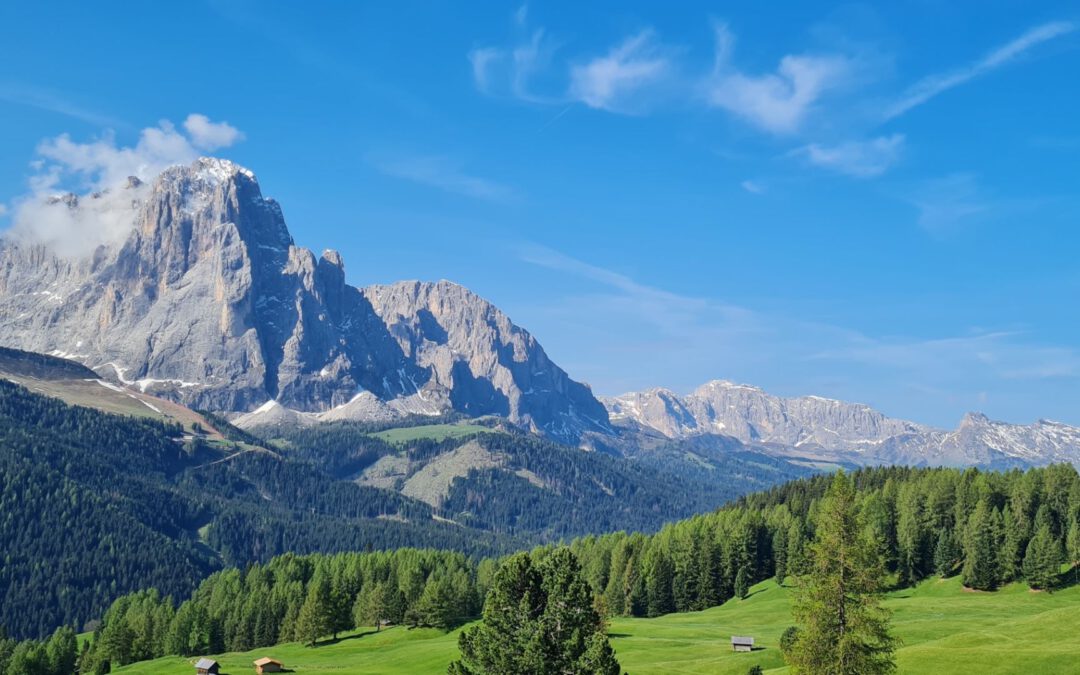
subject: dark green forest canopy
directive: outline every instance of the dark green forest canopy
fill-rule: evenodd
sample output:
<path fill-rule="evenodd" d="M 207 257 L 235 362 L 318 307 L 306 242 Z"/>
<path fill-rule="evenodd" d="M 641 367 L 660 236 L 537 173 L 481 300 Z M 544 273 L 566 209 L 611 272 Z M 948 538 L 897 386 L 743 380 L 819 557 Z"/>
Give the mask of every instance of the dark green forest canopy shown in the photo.
<path fill-rule="evenodd" d="M 44 636 L 61 624 L 81 628 L 87 621 L 100 617 L 110 602 L 122 594 L 151 586 L 176 597 L 186 597 L 207 574 L 226 565 L 241 565 L 288 552 L 388 549 L 419 544 L 487 555 L 521 547 L 511 538 L 432 521 L 430 506 L 397 494 L 336 480 L 305 461 L 283 460 L 251 446 L 213 446 L 183 440 L 180 427 L 142 418 L 123 417 L 62 403 L 0 379 L 0 542 L 4 549 L 0 574 L 0 624 L 8 634 L 21 637 Z"/>
<path fill-rule="evenodd" d="M 149 586 L 175 597 L 185 597 L 208 573 L 226 566 L 241 566 L 285 553 L 388 550 L 411 545 L 454 550 L 477 556 L 500 554 L 548 541 L 623 528 L 654 532 L 666 522 L 710 509 L 755 485 L 765 485 L 792 475 L 786 463 L 762 464 L 759 474 L 747 476 L 745 463 L 737 463 L 741 479 L 727 483 L 667 474 L 648 464 L 562 446 L 522 434 L 486 433 L 469 439 L 423 440 L 395 446 L 370 435 L 374 426 L 334 424 L 282 433 L 274 445 L 209 414 L 207 419 L 227 437 L 224 442 L 187 434 L 178 424 L 114 415 L 65 403 L 0 380 L 0 505 L 4 507 L 0 541 L 6 552 L 0 576 L 0 625 L 16 637 L 43 637 L 62 624 L 82 629 L 120 595 Z M 437 508 L 391 490 L 355 484 L 356 473 L 391 452 L 421 461 L 449 452 L 464 442 L 474 442 L 505 459 L 500 470 L 475 469 L 456 479 Z"/>
<path fill-rule="evenodd" d="M 405 549 L 391 552 L 277 557 L 266 564 L 218 572 L 203 582 L 193 596 L 178 607 L 153 591 L 121 599 L 109 611 L 95 639 L 94 658 L 121 659 L 248 649 L 304 637 L 299 612 L 313 592 L 313 580 L 323 579 L 329 591 L 322 626 L 325 634 L 380 620 L 441 627 L 456 626 L 479 615 L 483 598 L 502 559 L 468 557 L 458 553 Z M 931 574 L 958 575 L 981 551 L 975 546 L 983 517 L 1011 525 L 992 531 L 994 585 L 1010 580 L 1026 580 L 1050 587 L 1063 581 L 1060 562 L 1080 560 L 1080 477 L 1070 464 L 1003 473 L 973 470 L 886 468 L 864 469 L 853 474 L 858 528 L 874 543 L 897 584 L 913 583 Z M 748 584 L 771 577 L 797 577 L 806 570 L 809 543 L 814 540 L 821 504 L 832 477 L 819 475 L 751 496 L 727 507 L 670 525 L 653 535 L 618 533 L 576 539 L 567 546 L 580 563 L 582 576 L 607 612 L 641 616 L 695 610 L 717 605 L 734 596 L 739 576 Z M 152 646 L 139 652 L 113 652 L 111 632 L 129 635 L 128 627 L 157 625 L 140 643 Z M 539 564 L 557 549 L 553 545 L 534 548 L 530 556 Z M 1049 557 L 1057 567 L 1050 576 L 1037 564 Z M 958 542 L 939 551 L 942 536 Z M 155 623 L 144 619 L 146 611 L 160 617 Z M 1026 570 L 1039 570 L 1038 578 L 1028 580 Z"/>

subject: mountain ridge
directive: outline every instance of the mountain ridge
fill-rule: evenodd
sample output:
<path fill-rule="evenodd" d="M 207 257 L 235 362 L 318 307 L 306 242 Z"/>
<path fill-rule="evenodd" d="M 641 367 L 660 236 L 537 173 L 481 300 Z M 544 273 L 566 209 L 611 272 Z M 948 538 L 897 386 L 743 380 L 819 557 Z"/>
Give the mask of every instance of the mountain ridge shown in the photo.
<path fill-rule="evenodd" d="M 1002 466 L 1044 464 L 1059 461 L 1080 462 L 1080 428 L 1048 420 L 1021 425 L 995 421 L 980 413 L 967 413 L 955 430 L 946 430 L 888 416 L 867 405 L 810 395 L 786 398 L 772 395 L 757 387 L 715 379 L 682 396 L 662 387 L 600 399 L 607 406 L 612 422 L 623 427 L 635 425 L 658 432 L 671 439 L 683 439 L 706 434 L 729 435 L 745 443 L 769 445 L 782 454 L 821 459 L 850 461 L 858 464 L 971 465 Z"/>
<path fill-rule="evenodd" d="M 107 203 L 131 204 L 112 218 L 131 218 L 132 231 L 119 246 L 100 246 L 91 256 L 75 260 L 57 256 L 43 245 L 7 240 L 0 242 L 0 310 L 14 319 L 0 326 L 0 344 L 72 358 L 125 383 L 197 408 L 246 414 L 271 401 L 303 413 L 335 412 L 336 418 L 389 417 L 457 411 L 473 415 L 498 414 L 523 427 L 571 444 L 585 431 L 608 432 L 607 412 L 586 386 L 576 382 L 548 358 L 535 338 L 482 298 L 452 282 L 409 282 L 361 288 L 346 284 L 343 258 L 331 248 L 318 255 L 294 244 L 278 202 L 264 196 L 253 172 L 227 160 L 202 158 L 189 165 L 170 167 L 152 181 L 129 180 L 130 202 L 112 196 Z M 93 211 L 103 193 L 50 200 L 49 208 Z"/>

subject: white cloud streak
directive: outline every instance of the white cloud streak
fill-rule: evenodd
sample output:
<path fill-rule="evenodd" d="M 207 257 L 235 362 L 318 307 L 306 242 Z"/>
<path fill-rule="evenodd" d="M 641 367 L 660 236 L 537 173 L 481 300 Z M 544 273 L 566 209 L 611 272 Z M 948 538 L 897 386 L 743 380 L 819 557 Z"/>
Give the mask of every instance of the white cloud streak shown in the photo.
<path fill-rule="evenodd" d="M 1015 39 L 995 49 L 977 61 L 967 66 L 950 72 L 932 75 L 920 80 L 907 90 L 902 97 L 890 106 L 885 113 L 885 119 L 891 119 L 901 115 L 944 92 L 1010 63 L 1035 46 L 1076 30 L 1077 24 L 1067 21 L 1056 21 L 1043 24 L 1027 31 Z"/>
<path fill-rule="evenodd" d="M 627 98 L 662 80 L 670 73 L 672 66 L 670 58 L 662 53 L 652 30 L 645 30 L 627 39 L 609 51 L 606 55 L 571 68 L 570 96 L 592 108 L 618 112 L 634 109 L 636 105 Z"/>
<path fill-rule="evenodd" d="M 759 128 L 774 134 L 792 134 L 799 130 L 808 114 L 826 93 L 847 83 L 853 66 L 848 58 L 836 55 L 787 55 L 782 58 L 775 73 L 748 75 L 736 69 L 731 62 L 735 39 L 726 24 L 721 23 L 716 26 L 716 53 L 714 70 L 706 85 L 706 97 L 710 105 L 727 110 Z"/>
<path fill-rule="evenodd" d="M 0 83 L 0 101 L 29 107 L 62 115 L 99 127 L 120 128 L 127 126 L 123 121 L 105 114 L 74 103 L 59 93 L 45 88 L 29 86 L 12 83 Z"/>
<path fill-rule="evenodd" d="M 211 122 L 204 116 L 198 114 L 187 117 L 197 131 L 186 136 L 168 121 L 142 130 L 134 146 L 120 146 L 111 131 L 90 142 L 75 142 L 68 133 L 43 141 L 37 148 L 38 158 L 32 164 L 36 172 L 29 179 L 30 192 L 14 201 L 12 226 L 3 236 L 21 243 L 46 246 L 63 257 L 76 258 L 88 255 L 100 246 L 119 243 L 130 233 L 135 217 L 133 202 L 143 195 L 148 186 L 125 188 L 129 176 L 147 183 L 169 166 L 191 162 L 209 145 L 220 147 L 240 139 L 242 135 L 228 124 Z M 65 191 L 82 194 L 77 199 L 59 198 Z"/>
<path fill-rule="evenodd" d="M 511 201 L 515 196 L 515 192 L 510 188 L 497 182 L 467 173 L 463 169 L 460 163 L 443 156 L 422 156 L 386 157 L 370 156 L 368 160 L 370 164 L 383 174 L 431 187 L 447 192 L 481 200 L 500 202 Z"/>
<path fill-rule="evenodd" d="M 766 188 L 758 182 L 750 180 L 743 180 L 740 184 L 743 190 L 752 194 L 759 195 L 765 194 Z"/>
<path fill-rule="evenodd" d="M 865 141 L 848 141 L 836 145 L 810 144 L 794 152 L 803 155 L 812 164 L 844 174 L 860 178 L 867 178 L 881 175 L 897 161 L 901 154 L 905 138 L 903 134 L 893 134 L 889 136 L 882 136 Z"/>
<path fill-rule="evenodd" d="M 658 385 L 689 388 L 715 376 L 769 386 L 771 377 L 787 382 L 831 382 L 836 389 L 803 390 L 791 393 L 816 393 L 864 400 L 874 398 L 874 379 L 891 382 L 909 391 L 937 391 L 942 405 L 976 404 L 971 389 L 1009 391 L 1016 382 L 1080 377 L 1080 351 L 1071 347 L 1041 344 L 1024 330 L 973 330 L 964 334 L 930 337 L 875 335 L 782 312 L 757 310 L 712 298 L 687 296 L 641 283 L 629 275 L 594 265 L 542 246 L 530 245 L 518 249 L 519 260 L 579 280 L 568 296 L 553 298 L 548 313 L 564 326 L 570 326 L 571 351 L 580 362 L 563 364 L 599 383 L 606 394 Z M 915 393 L 912 400 L 924 401 L 925 396 Z M 923 401 L 908 404 L 922 408 Z M 548 342 L 557 350 L 557 339 Z"/>
<path fill-rule="evenodd" d="M 918 225 L 931 234 L 939 236 L 947 235 L 978 217 L 990 211 L 990 205 L 984 197 L 974 176 L 970 174 L 958 173 L 927 182 L 920 187 L 911 199 L 911 203 L 918 209 Z"/>

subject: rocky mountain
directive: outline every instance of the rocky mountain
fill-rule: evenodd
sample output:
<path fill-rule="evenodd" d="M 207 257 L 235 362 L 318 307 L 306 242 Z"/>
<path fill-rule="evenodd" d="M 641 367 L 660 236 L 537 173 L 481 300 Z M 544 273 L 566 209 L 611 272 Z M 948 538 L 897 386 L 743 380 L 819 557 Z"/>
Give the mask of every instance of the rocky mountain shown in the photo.
<path fill-rule="evenodd" d="M 108 215 L 132 220 L 131 235 L 120 245 L 99 247 L 91 257 L 66 259 L 39 245 L 7 239 L 0 243 L 0 344 L 72 358 L 127 385 L 201 409 L 244 413 L 252 411 L 333 419 L 384 419 L 413 414 L 440 414 L 454 409 L 471 415 L 498 414 L 523 427 L 571 443 L 583 432 L 608 430 L 607 412 L 585 385 L 575 382 L 549 359 L 535 339 L 489 303 L 456 284 L 411 282 L 362 289 L 346 284 L 342 256 L 330 249 L 318 255 L 294 244 L 277 201 L 264 197 L 253 173 L 226 160 L 203 158 L 188 166 L 173 166 L 149 183 L 131 178 L 121 194 L 64 195 L 51 201 L 50 208 L 100 212 L 103 204 L 122 204 L 123 212 Z"/>
<path fill-rule="evenodd" d="M 886 416 L 869 406 L 812 396 L 785 398 L 772 395 L 756 387 L 724 381 L 712 381 L 683 397 L 665 389 L 655 389 L 604 399 L 613 422 L 621 426 L 643 428 L 658 432 L 669 438 L 680 439 L 709 434 L 732 436 L 747 444 L 771 447 L 775 453 L 820 460 L 853 462 L 858 464 L 965 465 L 1000 466 L 1045 464 L 1062 461 L 1080 463 L 1080 429 L 1044 419 L 1027 426 L 993 421 L 978 413 L 967 414 L 956 430 L 948 431 Z"/>

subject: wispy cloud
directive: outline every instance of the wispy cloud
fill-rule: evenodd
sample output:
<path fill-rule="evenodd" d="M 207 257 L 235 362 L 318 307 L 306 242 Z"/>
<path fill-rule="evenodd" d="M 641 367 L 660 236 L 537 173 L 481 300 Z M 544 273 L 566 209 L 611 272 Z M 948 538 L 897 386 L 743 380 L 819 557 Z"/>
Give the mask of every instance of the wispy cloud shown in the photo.
<path fill-rule="evenodd" d="M 570 95 L 591 108 L 620 112 L 637 109 L 637 105 L 626 98 L 660 81 L 669 74 L 672 67 L 670 59 L 657 44 L 655 33 L 651 30 L 646 30 L 628 38 L 610 50 L 606 55 L 572 67 L 571 74 Z"/>
<path fill-rule="evenodd" d="M 739 183 L 743 190 L 752 194 L 759 195 L 765 195 L 766 189 L 763 185 L 756 181 L 750 180 L 745 180 Z"/>
<path fill-rule="evenodd" d="M 1037 26 L 1027 31 L 1015 39 L 995 49 L 976 62 L 955 70 L 926 77 L 913 85 L 894 103 L 885 112 L 885 119 L 891 119 L 903 114 L 944 92 L 1010 63 L 1035 46 L 1076 30 L 1077 25 L 1069 21 L 1054 21 Z"/>
<path fill-rule="evenodd" d="M 13 83 L 0 83 L 0 101 L 34 108 L 66 116 L 101 128 L 126 128 L 127 124 L 119 119 L 73 102 L 63 95 L 50 89 Z"/>
<path fill-rule="evenodd" d="M 45 245 L 64 257 L 84 257 L 101 245 L 119 242 L 130 233 L 135 213 L 131 208 L 132 194 L 121 189 L 130 175 L 148 182 L 169 166 L 189 162 L 198 157 L 208 139 L 190 131 L 186 135 L 167 120 L 143 130 L 134 146 L 120 146 L 111 131 L 90 142 L 78 142 L 67 134 L 43 141 L 37 148 L 38 157 L 32 164 L 36 172 L 30 179 L 30 192 L 15 201 L 12 227 L 3 235 L 27 243 Z M 225 122 L 215 123 L 199 113 L 187 117 L 185 126 L 210 134 L 219 147 L 240 139 L 243 135 Z M 51 199 L 55 194 L 66 190 L 95 193 L 94 198 L 81 200 L 81 208 L 71 210 L 64 202 Z"/>
<path fill-rule="evenodd" d="M 527 38 L 508 48 L 487 46 L 474 48 L 467 54 L 476 88 L 482 93 L 493 96 L 503 96 L 538 104 L 557 104 L 566 100 L 562 94 L 542 94 L 534 91 L 532 81 L 535 76 L 544 72 L 549 66 L 556 47 L 541 27 L 530 32 Z"/>
<path fill-rule="evenodd" d="M 645 29 L 627 37 L 613 47 L 603 56 L 570 60 L 563 58 L 556 61 L 555 56 L 560 45 L 541 27 L 531 29 L 527 27 L 528 15 L 527 6 L 522 6 L 514 15 L 515 32 L 520 36 L 515 44 L 504 46 L 477 46 L 467 53 L 476 90 L 491 96 L 511 98 L 530 103 L 544 105 L 563 105 L 581 103 L 591 108 L 620 113 L 638 113 L 645 107 L 638 97 L 671 73 L 673 63 L 670 50 L 663 46 L 652 29 Z"/>
<path fill-rule="evenodd" d="M 518 248 L 518 259 L 561 275 L 550 287 L 572 289 L 552 298 L 545 314 L 563 328 L 544 340 L 556 351 L 564 334 L 575 361 L 562 364 L 596 383 L 605 394 L 660 385 L 686 390 L 710 378 L 727 378 L 772 387 L 777 384 L 825 382 L 820 389 L 787 391 L 791 394 L 816 393 L 878 404 L 881 397 L 906 401 L 907 408 L 927 409 L 927 392 L 934 392 L 934 406 L 979 406 L 982 392 L 1009 392 L 1019 380 L 1080 378 L 1080 349 L 1041 343 L 1023 329 L 966 331 L 959 334 L 931 336 L 875 335 L 849 327 L 826 323 L 788 311 L 751 308 L 704 295 L 685 295 L 644 283 L 630 275 L 581 260 L 549 248 L 532 244 Z M 893 382 L 905 392 L 884 394 L 872 385 L 878 378 Z"/>
<path fill-rule="evenodd" d="M 976 178 L 972 174 L 958 173 L 926 182 L 916 190 L 910 201 L 918 210 L 918 225 L 932 234 L 942 236 L 950 233 L 991 209 L 988 199 L 983 196 Z"/>
<path fill-rule="evenodd" d="M 407 156 L 389 157 L 372 155 L 368 157 L 368 162 L 383 174 L 439 189 L 447 192 L 481 200 L 501 202 L 510 201 L 516 197 L 515 191 L 509 187 L 498 182 L 467 173 L 459 162 L 444 156 Z"/>
<path fill-rule="evenodd" d="M 727 110 L 759 128 L 775 134 L 790 134 L 796 132 L 812 109 L 826 93 L 847 83 L 852 67 L 849 58 L 838 55 L 787 55 L 782 58 L 775 73 L 748 75 L 735 68 L 732 63 L 735 37 L 726 24 L 718 23 L 715 28 L 716 40 L 716 53 L 714 70 L 706 84 L 706 96 L 710 105 Z"/>
<path fill-rule="evenodd" d="M 901 154 L 905 138 L 903 134 L 893 134 L 889 136 L 882 136 L 864 141 L 849 141 L 834 145 L 811 143 L 795 151 L 806 158 L 812 164 L 848 175 L 863 178 L 873 177 L 881 175 L 897 161 Z"/>

